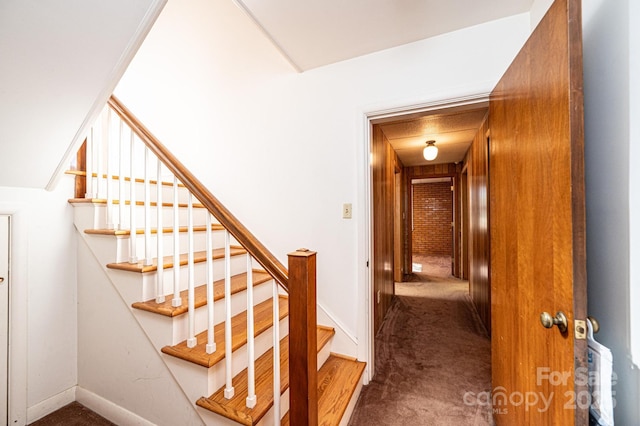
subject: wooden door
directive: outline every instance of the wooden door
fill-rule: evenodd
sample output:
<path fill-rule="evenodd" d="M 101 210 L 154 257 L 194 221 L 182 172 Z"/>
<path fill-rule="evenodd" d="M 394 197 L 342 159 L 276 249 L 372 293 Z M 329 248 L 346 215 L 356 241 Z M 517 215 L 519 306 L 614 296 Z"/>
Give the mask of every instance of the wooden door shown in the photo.
<path fill-rule="evenodd" d="M 588 425 L 588 396 L 584 383 L 586 376 L 586 341 L 576 337 L 574 320 L 584 320 L 586 315 L 585 213 L 584 200 L 581 14 L 580 0 L 556 0 L 492 93 L 490 101 L 490 217 L 491 249 L 493 408 L 496 425 Z M 553 315 L 560 310 L 568 317 L 568 330 L 562 334 L 557 327 L 542 328 L 540 316 L 545 311 Z"/>

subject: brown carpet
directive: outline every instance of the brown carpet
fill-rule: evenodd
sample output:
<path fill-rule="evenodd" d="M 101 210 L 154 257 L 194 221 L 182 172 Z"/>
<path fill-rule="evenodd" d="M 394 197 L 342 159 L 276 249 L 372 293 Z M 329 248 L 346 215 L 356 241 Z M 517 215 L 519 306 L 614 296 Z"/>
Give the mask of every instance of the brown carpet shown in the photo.
<path fill-rule="evenodd" d="M 476 397 L 479 392 L 488 392 L 491 387 L 490 341 L 469 299 L 467 282 L 458 280 L 450 275 L 450 258 L 422 258 L 416 259 L 423 264 L 423 272 L 411 274 L 409 282 L 396 284 L 396 296 L 376 339 L 376 374 L 370 384 L 363 389 L 349 424 L 353 426 L 392 425 L 474 425 L 492 425 L 490 407 L 483 403 L 486 399 Z"/>
<path fill-rule="evenodd" d="M 69 404 L 35 422 L 34 422 L 29 425 L 33 426 L 114 426 L 114 424 L 87 408 L 77 402 L 73 402 Z"/>

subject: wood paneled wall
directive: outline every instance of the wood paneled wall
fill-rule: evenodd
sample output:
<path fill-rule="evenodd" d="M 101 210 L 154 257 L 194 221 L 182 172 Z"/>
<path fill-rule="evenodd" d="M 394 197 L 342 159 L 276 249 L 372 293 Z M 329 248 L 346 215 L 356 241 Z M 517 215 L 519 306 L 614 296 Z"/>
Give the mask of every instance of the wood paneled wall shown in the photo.
<path fill-rule="evenodd" d="M 402 166 L 395 152 L 379 127 L 374 124 L 372 136 L 373 214 L 373 257 L 372 261 L 374 289 L 374 331 L 378 331 L 389 308 L 394 294 L 394 221 L 396 194 L 396 171 L 399 170 L 402 174 Z M 402 175 L 398 178 L 402 179 Z"/>
<path fill-rule="evenodd" d="M 486 328 L 490 334 L 491 321 L 490 254 L 489 215 L 489 162 L 488 151 L 489 145 L 487 117 L 478 131 L 465 159 L 467 169 L 468 219 L 468 248 L 469 270 L 470 296 Z"/>

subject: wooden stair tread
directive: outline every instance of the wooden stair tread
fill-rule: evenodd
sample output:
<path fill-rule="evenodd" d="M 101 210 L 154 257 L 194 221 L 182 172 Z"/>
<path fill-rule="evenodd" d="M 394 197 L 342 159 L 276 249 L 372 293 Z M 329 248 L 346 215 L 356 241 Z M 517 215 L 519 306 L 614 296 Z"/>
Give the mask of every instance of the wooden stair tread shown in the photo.
<path fill-rule="evenodd" d="M 100 198 L 72 198 L 67 201 L 72 204 L 106 204 L 108 200 Z M 203 204 L 198 203 L 194 203 L 191 205 L 195 208 L 200 209 L 205 208 Z M 173 203 L 163 202 L 162 205 L 164 207 L 174 207 Z M 179 203 L 177 207 L 183 208 L 187 208 L 189 204 L 185 203 Z M 145 203 L 142 201 L 135 201 L 136 206 L 144 206 Z M 158 203 L 154 201 L 149 203 L 151 207 L 156 207 Z M 114 204 L 120 204 L 120 200 L 115 199 L 111 201 Z M 129 205 L 131 204 L 130 200 L 125 200 L 125 205 Z"/>
<path fill-rule="evenodd" d="M 342 418 L 357 387 L 365 367 L 366 363 L 334 354 L 332 354 L 318 371 L 318 425 L 327 426 L 334 426 L 339 425 Z"/>
<path fill-rule="evenodd" d="M 365 363 L 332 354 L 318 372 L 318 426 L 332 426 L 339 425 L 356 388 L 365 367 Z M 281 426 L 288 426 L 290 423 L 288 411 L 281 421 Z"/>
<path fill-rule="evenodd" d="M 96 235 L 119 236 L 130 236 L 130 229 L 88 229 L 84 231 L 87 234 Z M 222 225 L 218 224 L 212 224 L 211 227 L 212 231 L 219 231 L 225 229 Z M 206 231 L 207 227 L 205 226 L 194 226 L 193 228 L 194 232 L 202 232 Z M 173 234 L 173 227 L 163 227 L 163 234 Z M 144 234 L 145 230 L 144 228 L 138 228 L 135 233 L 139 235 Z M 179 232 L 184 233 L 188 231 L 187 226 L 182 226 L 184 227 L 179 227 Z M 152 234 L 157 234 L 158 228 L 152 228 L 151 231 Z"/>
<path fill-rule="evenodd" d="M 136 263 L 123 262 L 107 264 L 107 268 L 140 273 L 152 272 L 157 270 L 157 259 L 153 259 L 152 265 L 144 265 L 144 259 Z M 194 253 L 194 263 L 205 262 L 207 258 L 206 251 L 198 251 Z M 231 256 L 243 255 L 247 253 L 246 250 L 238 246 L 231 246 L 230 251 Z M 163 263 L 164 269 L 173 268 L 173 256 L 165 256 L 163 259 Z M 214 260 L 224 258 L 224 248 L 217 249 L 214 249 L 212 257 Z M 188 262 L 188 254 L 180 254 L 180 266 L 185 266 Z"/>
<path fill-rule="evenodd" d="M 220 389 L 210 396 L 200 398 L 196 403 L 197 405 L 247 426 L 256 424 L 260 421 L 273 405 L 273 347 L 255 361 L 255 375 L 256 379 L 255 388 L 257 399 L 256 407 L 250 409 L 246 407 L 246 398 L 248 394 L 247 383 L 247 368 L 234 377 L 233 384 L 235 391 L 234 397 L 230 399 L 224 398 L 224 387 Z M 280 372 L 281 378 L 280 389 L 281 395 L 289 387 L 289 371 L 288 367 L 289 351 L 289 339 L 287 335 L 280 342 Z M 325 327 L 318 327 L 317 334 L 317 348 L 319 352 L 334 333 L 333 329 Z"/>
<path fill-rule="evenodd" d="M 222 322 L 214 326 L 214 340 L 216 344 L 216 351 L 210 354 L 206 353 L 207 334 L 206 330 L 196 335 L 197 341 L 196 347 L 188 348 L 186 341 L 173 346 L 166 346 L 161 349 L 163 353 L 182 359 L 207 368 L 212 366 L 225 358 L 225 324 Z M 254 311 L 254 336 L 257 336 L 268 329 L 273 325 L 273 309 L 272 298 L 271 298 L 255 306 Z M 232 352 L 246 344 L 247 338 L 247 313 L 244 311 L 232 318 Z M 279 296 L 280 321 L 288 315 L 288 296 Z"/>
<path fill-rule="evenodd" d="M 184 290 L 179 293 L 183 302 L 181 306 L 176 307 L 172 306 L 172 302 L 173 294 L 165 295 L 165 302 L 161 303 L 156 303 L 155 298 L 144 302 L 137 302 L 132 304 L 133 308 L 139 309 L 158 314 L 170 317 L 174 317 L 186 313 L 188 309 L 187 301 L 188 299 L 188 290 Z M 247 289 L 247 274 L 243 273 L 231 277 L 231 293 L 232 295 Z M 194 307 L 198 308 L 207 304 L 206 284 L 195 287 Z M 257 270 L 253 270 L 253 285 L 256 286 L 272 279 L 268 273 Z M 214 282 L 214 302 L 224 298 L 224 290 L 225 280 L 222 279 Z"/>

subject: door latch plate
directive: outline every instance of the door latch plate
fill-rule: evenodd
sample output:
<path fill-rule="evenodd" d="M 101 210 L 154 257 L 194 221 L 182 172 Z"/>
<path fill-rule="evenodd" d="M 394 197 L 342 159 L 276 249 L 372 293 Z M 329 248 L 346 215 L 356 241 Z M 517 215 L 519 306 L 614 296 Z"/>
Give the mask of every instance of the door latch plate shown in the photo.
<path fill-rule="evenodd" d="M 580 320 L 576 319 L 575 321 L 574 319 L 574 324 L 575 338 L 578 340 L 585 340 L 586 338 L 586 333 L 587 329 L 585 320 Z"/>

